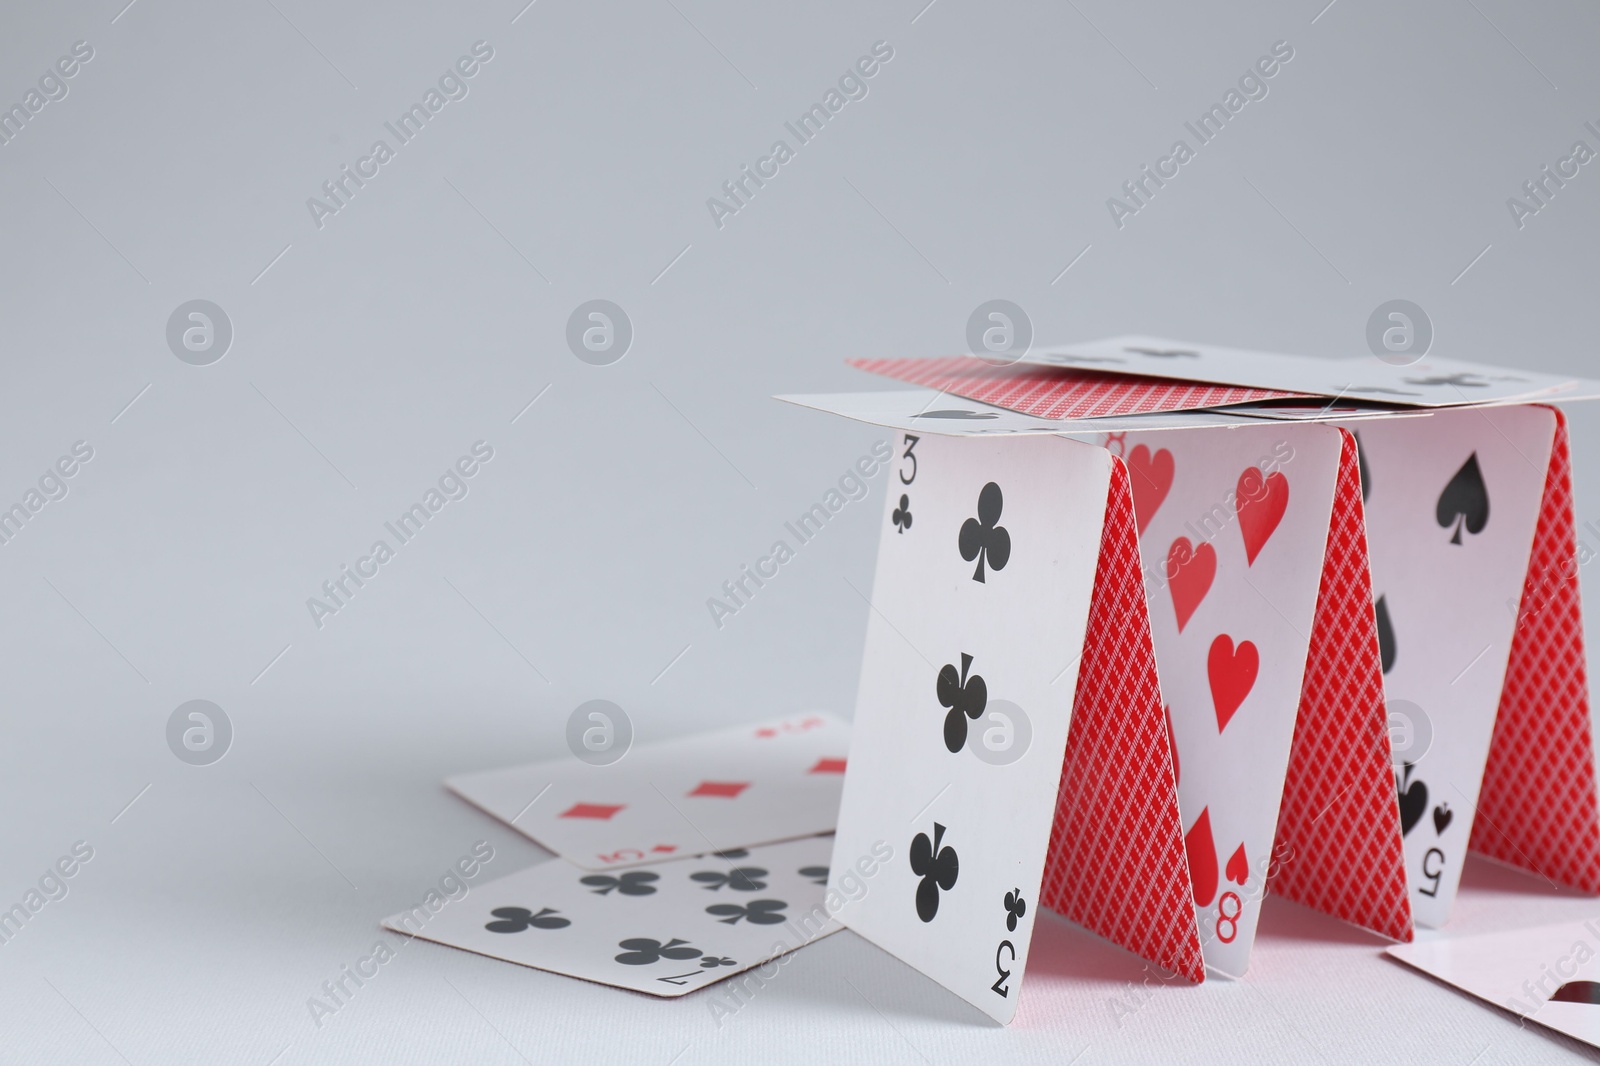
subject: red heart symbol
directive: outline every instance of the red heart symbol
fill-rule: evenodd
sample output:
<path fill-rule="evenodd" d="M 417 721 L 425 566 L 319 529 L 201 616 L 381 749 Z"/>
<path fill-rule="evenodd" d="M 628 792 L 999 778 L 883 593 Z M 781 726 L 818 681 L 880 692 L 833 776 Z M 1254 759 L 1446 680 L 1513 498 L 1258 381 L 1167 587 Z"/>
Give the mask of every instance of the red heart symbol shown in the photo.
<path fill-rule="evenodd" d="M 1152 454 L 1146 445 L 1140 444 L 1133 449 L 1127 460 L 1130 469 L 1138 532 L 1142 534 L 1169 492 L 1174 477 L 1175 465 L 1172 453 L 1166 449 L 1161 449 Z"/>
<path fill-rule="evenodd" d="M 1247 565 L 1252 564 L 1262 548 L 1278 526 L 1285 512 L 1289 495 L 1288 481 L 1280 471 L 1264 476 L 1258 467 L 1251 466 L 1241 473 L 1236 486 L 1236 509 L 1247 557 Z"/>
<path fill-rule="evenodd" d="M 1194 896 L 1197 906 L 1207 907 L 1214 897 L 1218 886 L 1218 866 L 1207 806 L 1185 836 L 1185 845 L 1188 857 Z"/>
<path fill-rule="evenodd" d="M 1212 584 L 1216 573 L 1217 559 L 1215 551 L 1209 543 L 1202 542 L 1199 548 L 1193 548 L 1187 537 L 1178 537 L 1169 548 L 1166 567 L 1170 591 L 1180 632 L 1204 598 Z"/>
<path fill-rule="evenodd" d="M 1246 884 L 1249 874 L 1249 868 L 1243 843 L 1241 843 L 1230 858 L 1225 868 L 1225 874 L 1228 880 L 1242 886 Z"/>
<path fill-rule="evenodd" d="M 1220 735 L 1252 688 L 1258 674 L 1259 658 L 1256 647 L 1250 641 L 1242 641 L 1236 648 L 1229 635 L 1221 634 L 1214 639 L 1208 653 L 1208 675 Z"/>

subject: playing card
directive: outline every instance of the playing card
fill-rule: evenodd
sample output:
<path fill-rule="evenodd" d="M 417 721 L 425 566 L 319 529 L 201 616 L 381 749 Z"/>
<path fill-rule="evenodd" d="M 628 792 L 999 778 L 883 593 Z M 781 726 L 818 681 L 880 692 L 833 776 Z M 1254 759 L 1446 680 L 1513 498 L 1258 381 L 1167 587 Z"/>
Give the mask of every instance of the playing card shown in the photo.
<path fill-rule="evenodd" d="M 1301 393 L 1116 374 L 1026 363 L 998 367 L 970 355 L 927 359 L 859 359 L 849 361 L 857 368 L 1039 417 L 1051 419 L 1073 419 L 1203 409 L 1247 402 L 1305 396 Z"/>
<path fill-rule="evenodd" d="M 1412 944 L 1390 947 L 1388 954 L 1414 968 L 1450 984 L 1479 999 L 1600 1048 L 1600 916 L 1584 921 L 1465 936 L 1436 935 Z"/>
<path fill-rule="evenodd" d="M 1582 623 L 1583 615 L 1578 569 L 1592 550 L 1578 538 L 1573 496 L 1569 434 L 1561 411 L 1556 409 L 1556 435 L 1488 759 L 1479 795 L 1469 849 L 1587 894 L 1600 894 L 1600 805 Z M 1596 526 L 1585 522 L 1585 542 Z"/>
<path fill-rule="evenodd" d="M 594 870 L 620 868 L 827 832 L 834 828 L 849 741 L 849 724 L 831 714 L 813 713 L 637 746 L 619 761 L 597 766 L 569 757 L 548 762 L 454 776 L 444 782 L 453 792 L 577 865 Z"/>
<path fill-rule="evenodd" d="M 1395 771 L 1414 914 L 1419 925 L 1437 928 L 1449 914 L 1472 826 L 1545 483 L 1555 429 L 1555 413 L 1544 407 L 1520 406 L 1436 413 L 1426 420 L 1367 421 L 1351 425 L 1360 446 L 1376 616 L 1389 715 L 1395 734 Z"/>
<path fill-rule="evenodd" d="M 675 997 L 770 961 L 841 928 L 830 916 L 844 898 L 827 891 L 832 837 L 814 836 L 783 843 L 596 875 L 559 858 L 474 888 L 466 899 L 433 913 L 423 908 L 386 918 L 382 924 L 393 931 L 523 965 L 663 997 Z M 854 860 L 840 892 L 867 893 L 888 849 L 881 847 Z"/>
<path fill-rule="evenodd" d="M 1403 843 L 1391 769 L 1392 746 L 1386 709 L 1361 491 L 1359 458 L 1354 436 L 1345 433 L 1342 445 L 1319 594 L 1274 846 L 1271 892 L 1396 941 L 1409 942 L 1414 935 Z"/>
<path fill-rule="evenodd" d="M 1166 972 L 1199 984 L 1205 975 L 1176 787 L 1176 763 L 1158 681 L 1140 560 L 1131 478 L 1126 462 L 1113 461 L 1096 573 L 1040 901 L 1054 911 L 1140 956 Z"/>
<path fill-rule="evenodd" d="M 848 777 L 841 806 L 835 857 L 865 854 L 881 840 L 895 853 L 866 895 L 843 903 L 838 919 L 1002 1022 L 1013 1017 L 1038 901 L 1100 542 L 1112 459 L 1099 447 L 1057 438 L 962 438 L 901 433 L 894 444 L 901 491 L 888 500 L 872 596 Z"/>
<path fill-rule="evenodd" d="M 1215 410 L 1167 411 L 1061 419 L 1045 418 L 934 389 L 916 389 L 849 393 L 784 395 L 775 398 L 798 405 L 916 434 L 927 433 L 958 435 L 1093 434 L 1107 432 L 1142 432 L 1152 430 L 1255 425 L 1264 420 L 1290 420 L 1311 417 L 1304 409 L 1267 407 L 1245 404 Z M 1324 421 L 1334 413 L 1340 418 L 1371 417 L 1378 413 L 1350 404 L 1330 406 L 1319 402 L 1314 409 Z M 1399 417 L 1426 417 L 1403 412 Z"/>
<path fill-rule="evenodd" d="M 1600 382 L 1430 357 L 1400 367 L 1366 355 L 1356 359 L 1336 360 L 1197 344 L 1145 336 L 1122 336 L 1058 346 L 1034 346 L 1021 362 L 1030 365 L 1080 368 L 1301 394 L 1426 407 L 1516 401 L 1540 398 L 1589 398 L 1600 394 Z"/>
<path fill-rule="evenodd" d="M 1279 423 L 1232 430 L 1177 430 L 1151 434 L 1110 434 L 1099 439 L 1129 464 L 1158 673 L 1175 745 L 1179 801 L 1206 966 L 1235 977 L 1245 973 L 1267 878 L 1322 571 L 1342 441 L 1341 431 L 1326 425 Z"/>

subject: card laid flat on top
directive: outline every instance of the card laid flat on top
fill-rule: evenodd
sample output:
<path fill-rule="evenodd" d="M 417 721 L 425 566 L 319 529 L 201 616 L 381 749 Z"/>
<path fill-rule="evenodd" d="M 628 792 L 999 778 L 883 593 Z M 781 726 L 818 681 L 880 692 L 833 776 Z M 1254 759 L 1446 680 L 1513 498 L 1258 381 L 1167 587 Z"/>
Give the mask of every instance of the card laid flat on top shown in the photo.
<path fill-rule="evenodd" d="M 1462 936 L 1442 934 L 1388 949 L 1388 954 L 1407 965 L 1447 983 L 1483 1001 L 1600 1048 L 1600 914 L 1586 921 Z"/>
<path fill-rule="evenodd" d="M 782 843 L 603 874 L 591 873 L 559 858 L 476 887 L 463 899 L 430 916 L 408 911 L 384 920 L 383 926 L 397 932 L 527 966 L 659 996 L 677 997 L 771 960 L 837 930 L 826 896 L 832 836 L 813 836 Z M 866 891 L 887 851 L 880 846 L 880 855 L 870 851 L 856 871 L 872 870 L 848 882 L 854 892 Z"/>
<path fill-rule="evenodd" d="M 1247 350 L 1144 336 L 1130 335 L 1056 346 L 1034 345 L 1021 363 L 1166 378 L 1184 381 L 1428 407 L 1554 399 L 1593 398 L 1600 383 L 1572 377 L 1482 365 L 1430 356 L 1405 365 L 1393 365 L 1371 357 L 1342 360 Z"/>
<path fill-rule="evenodd" d="M 1312 408 L 1236 405 L 1224 409 L 1160 411 L 1090 418 L 1050 419 L 928 388 L 921 389 L 777 396 L 787 402 L 917 434 L 947 432 L 950 426 L 959 426 L 963 435 L 1077 434 L 1252 425 L 1264 420 L 1283 421 L 1316 417 L 1326 421 L 1331 407 L 1321 400 Z M 1352 404 L 1339 404 L 1334 407 L 1340 418 L 1371 417 L 1379 412 Z"/>
<path fill-rule="evenodd" d="M 536 764 L 456 775 L 444 782 L 453 792 L 572 862 L 589 870 L 620 868 L 828 832 L 834 829 L 849 743 L 850 724 L 830 714 L 812 713 L 647 744 L 638 744 L 619 761 L 598 767 L 571 757 Z"/>
<path fill-rule="evenodd" d="M 1093 370 L 1067 369 L 1028 362 L 997 366 L 973 355 L 928 359 L 851 360 L 857 368 L 1046 419 L 1077 419 L 1204 409 L 1255 401 L 1302 397 L 1303 393 L 1104 373 Z"/>

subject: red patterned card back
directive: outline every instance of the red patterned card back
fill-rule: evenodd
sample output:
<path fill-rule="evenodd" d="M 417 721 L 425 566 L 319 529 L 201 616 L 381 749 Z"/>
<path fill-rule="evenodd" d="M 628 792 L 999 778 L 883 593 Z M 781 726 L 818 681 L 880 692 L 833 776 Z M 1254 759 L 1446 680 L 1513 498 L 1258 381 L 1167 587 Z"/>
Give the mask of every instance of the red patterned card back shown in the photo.
<path fill-rule="evenodd" d="M 1596 772 L 1587 686 L 1578 574 L 1579 563 L 1572 497 L 1568 435 L 1565 417 L 1556 410 L 1557 422 L 1541 507 L 1509 656 L 1506 676 L 1469 845 L 1470 849 L 1588 893 L 1600 893 L 1600 811 L 1597 807 Z"/>
<path fill-rule="evenodd" d="M 1328 540 L 1274 848 L 1270 891 L 1395 940 L 1410 942 L 1413 932 L 1370 577 L 1356 442 L 1344 431 Z"/>
<path fill-rule="evenodd" d="M 1164 712 L 1161 703 L 1143 585 L 1128 470 L 1115 456 L 1105 524 L 1041 896 L 1042 904 L 1165 969 L 1200 983 L 1204 972 Z"/>
<path fill-rule="evenodd" d="M 934 358 L 850 359 L 851 366 L 906 382 L 942 390 L 962 397 L 1043 418 L 1060 419 L 1188 410 L 1263 400 L 1303 396 L 1297 393 L 1025 364 L 997 367 L 970 355 Z"/>

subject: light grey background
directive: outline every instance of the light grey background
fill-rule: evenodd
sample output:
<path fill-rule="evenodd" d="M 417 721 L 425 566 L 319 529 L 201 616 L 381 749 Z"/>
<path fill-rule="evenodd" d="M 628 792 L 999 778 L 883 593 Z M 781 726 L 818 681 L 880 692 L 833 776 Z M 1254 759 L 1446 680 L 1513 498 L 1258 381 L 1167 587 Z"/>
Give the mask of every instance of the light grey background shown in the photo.
<path fill-rule="evenodd" d="M 442 791 L 445 773 L 555 755 L 571 708 L 603 696 L 628 709 L 642 740 L 811 707 L 851 708 L 869 584 L 883 476 L 719 631 L 704 601 L 758 556 L 880 436 L 769 400 L 777 392 L 875 387 L 842 359 L 958 351 L 970 310 L 992 297 L 1016 301 L 1045 340 L 1139 331 L 1242 346 L 1364 358 L 1368 313 L 1394 297 L 1427 309 L 1440 355 L 1591 374 L 1599 175 L 1586 168 L 1519 231 L 1504 202 L 1600 119 L 1593 7 L 1481 0 L 1195 5 L 896 3 L 762 6 L 704 0 L 366 5 L 280 0 L 98 0 L 0 15 L 0 103 L 10 106 L 79 39 L 95 56 L 0 154 L 1 503 L 10 504 L 79 439 L 95 457 L 0 553 L 4 733 L 0 760 L 0 899 L 8 906 L 79 839 L 95 857 L 0 955 L 1 1056 L 10 1061 L 177 1063 L 886 1060 L 1523 1062 L 1584 1055 L 1379 958 L 1377 941 L 1280 901 L 1269 903 L 1249 979 L 1160 993 L 1119 1026 L 1110 996 L 1133 1005 L 1140 964 L 1057 921 L 1042 922 L 1019 1023 L 999 1032 L 931 983 L 846 932 L 802 952 L 752 1004 L 718 1027 L 702 994 L 666 1003 L 415 943 L 318 1029 L 305 1001 L 379 940 L 378 918 L 414 902 L 479 838 L 498 850 L 484 877 L 515 871 L 543 853 Z M 1120 230 L 1104 203 L 1280 39 L 1296 54 L 1255 101 Z M 895 51 L 869 88 L 719 231 L 704 204 L 880 39 Z M 479 439 L 495 459 L 336 616 L 315 627 L 305 603 Z M 306 202 L 480 38 L 495 57 L 338 215 L 315 227 Z M 1514 926 L 1600 909 L 1481 863 L 1468 868 L 1457 927 Z M 212 766 L 184 765 L 165 746 L 167 716 L 196 697 L 222 705 L 236 730 L 231 751 Z M 565 347 L 568 314 L 591 298 L 625 307 L 636 337 L 618 364 L 587 366 Z M 236 336 L 220 363 L 192 367 L 166 347 L 168 314 L 197 297 L 225 308 Z M 1596 518 L 1595 412 L 1574 411 L 1580 521 Z"/>

